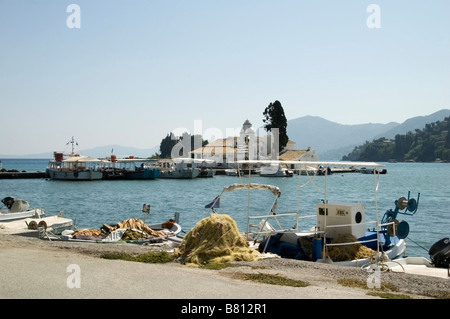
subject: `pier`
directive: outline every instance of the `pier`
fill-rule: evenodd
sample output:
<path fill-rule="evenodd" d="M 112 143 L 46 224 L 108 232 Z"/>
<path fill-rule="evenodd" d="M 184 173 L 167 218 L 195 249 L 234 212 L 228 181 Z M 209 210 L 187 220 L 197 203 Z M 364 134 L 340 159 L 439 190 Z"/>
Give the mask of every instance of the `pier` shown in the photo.
<path fill-rule="evenodd" d="M 9 171 L 4 171 L 0 172 L 0 179 L 26 179 L 41 178 L 45 178 L 47 177 L 45 172 L 27 172 Z"/>
<path fill-rule="evenodd" d="M 0 179 L 29 179 L 48 178 L 46 172 L 39 172 L 41 171 L 34 172 L 30 172 L 22 171 L 22 172 L 15 170 L 6 170 L 4 169 L 0 171 Z M 352 168 L 348 169 L 336 168 L 332 168 L 330 173 L 334 174 L 353 173 L 357 173 L 360 171 Z M 222 176 L 226 175 L 225 169 L 221 168 L 217 168 L 219 169 L 215 169 L 215 175 L 222 175 Z M 248 175 L 249 171 L 247 170 L 240 170 L 243 171 L 243 175 Z M 260 175 L 253 171 L 252 171 L 252 175 Z M 296 170 L 295 175 L 299 174 L 298 170 Z"/>

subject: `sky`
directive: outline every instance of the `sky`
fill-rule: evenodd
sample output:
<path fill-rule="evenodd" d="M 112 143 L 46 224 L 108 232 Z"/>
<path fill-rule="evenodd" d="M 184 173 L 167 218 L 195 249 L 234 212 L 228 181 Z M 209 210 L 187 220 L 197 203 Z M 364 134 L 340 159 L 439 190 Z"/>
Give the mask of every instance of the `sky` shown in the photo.
<path fill-rule="evenodd" d="M 403 122 L 411 117 L 427 115 L 450 107 L 450 1 L 446 0 L 389 0 L 320 0 L 316 1 L 286 0 L 152 0 L 116 1 L 48 0 L 44 1 L 0 0 L 0 154 L 17 155 L 62 151 L 73 135 L 82 150 L 113 144 L 145 149 L 158 146 L 163 138 L 172 131 L 185 131 L 204 134 L 207 138 L 227 136 L 227 131 L 239 129 L 247 118 L 256 127 L 263 126 L 263 110 L 274 101 L 280 101 L 288 120 L 308 115 L 317 116 L 342 124 Z"/>

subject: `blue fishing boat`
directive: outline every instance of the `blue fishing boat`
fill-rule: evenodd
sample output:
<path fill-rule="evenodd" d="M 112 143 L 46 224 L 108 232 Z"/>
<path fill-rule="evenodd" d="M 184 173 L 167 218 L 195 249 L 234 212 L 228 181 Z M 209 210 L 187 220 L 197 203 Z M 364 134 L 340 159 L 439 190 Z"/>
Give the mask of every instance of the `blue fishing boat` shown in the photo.
<path fill-rule="evenodd" d="M 130 156 L 126 158 L 117 159 L 115 155 L 111 155 L 111 157 L 107 159 L 102 161 L 101 165 L 101 169 L 103 172 L 103 179 L 110 180 L 120 180 L 153 179 L 157 179 L 160 175 L 160 170 L 155 166 L 156 161 L 151 159 L 137 158 Z"/>
<path fill-rule="evenodd" d="M 245 234 L 249 242 L 256 246 L 261 253 L 273 253 L 282 257 L 348 266 L 368 266 L 372 261 L 391 260 L 398 258 L 405 252 L 409 226 L 406 221 L 397 221 L 400 215 L 414 215 L 418 208 L 420 192 L 416 199 L 408 197 L 401 197 L 395 201 L 395 209 L 387 210 L 380 222 L 378 215 L 378 203 L 375 207 L 375 220 L 366 220 L 366 208 L 364 203 L 349 201 L 345 201 L 345 194 L 340 194 L 338 199 L 328 193 L 327 171 L 324 179 L 322 175 L 316 182 L 315 177 L 320 174 L 307 175 L 307 181 L 301 184 L 299 177 L 298 197 L 305 186 L 309 185 L 322 194 L 323 199 L 315 205 L 315 212 L 308 215 L 300 214 L 300 200 L 296 211 L 281 213 L 276 211 L 278 201 L 281 195 L 280 189 L 273 185 L 250 183 L 234 184 L 224 188 L 221 194 L 214 201 L 219 201 L 224 194 L 231 191 L 242 189 L 246 190 L 249 198 L 246 202 L 250 203 L 250 191 L 256 189 L 270 191 L 274 196 L 273 203 L 267 212 L 254 213 L 251 209 L 247 208 L 247 226 Z M 306 170 L 311 167 L 353 167 L 360 166 L 378 168 L 383 166 L 377 163 L 337 162 L 268 161 L 239 161 L 238 164 L 253 165 L 268 164 L 281 164 L 296 165 L 299 170 Z M 304 230 L 299 230 L 299 223 L 308 218 L 315 218 L 315 226 Z M 374 201 L 377 202 L 377 192 L 379 180 L 377 170 L 374 174 Z M 288 227 L 281 221 L 287 218 L 293 218 Z M 213 204 L 209 206 L 215 211 L 218 206 Z"/>

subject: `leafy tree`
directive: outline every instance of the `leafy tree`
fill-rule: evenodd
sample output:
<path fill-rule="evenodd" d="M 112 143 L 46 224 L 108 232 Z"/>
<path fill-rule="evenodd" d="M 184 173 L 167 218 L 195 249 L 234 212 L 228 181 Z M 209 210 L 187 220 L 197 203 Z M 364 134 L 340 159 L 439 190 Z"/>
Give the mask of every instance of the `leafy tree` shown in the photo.
<path fill-rule="evenodd" d="M 165 138 L 163 138 L 160 144 L 160 152 L 159 156 L 162 158 L 168 158 L 171 156 L 171 152 L 173 148 L 178 142 L 178 138 L 172 139 L 173 133 L 169 133 Z"/>
<path fill-rule="evenodd" d="M 277 100 L 274 102 L 269 104 L 265 109 L 263 113 L 264 117 L 263 121 L 265 124 L 264 128 L 269 132 L 273 130 L 271 129 L 277 128 L 279 133 L 279 151 L 283 150 L 283 148 L 287 145 L 288 141 L 287 128 L 287 120 L 285 116 L 284 110 L 280 102 Z"/>
<path fill-rule="evenodd" d="M 169 133 L 165 138 L 163 138 L 160 144 L 160 152 L 159 156 L 162 158 L 170 158 L 174 147 L 177 143 L 183 140 L 183 136 L 185 136 L 190 139 L 190 151 L 193 151 L 195 147 L 199 145 L 204 146 L 209 143 L 207 142 L 209 141 L 203 139 L 201 135 L 190 135 L 186 133 L 182 134 L 184 135 L 180 137 L 175 137 L 173 133 Z"/>

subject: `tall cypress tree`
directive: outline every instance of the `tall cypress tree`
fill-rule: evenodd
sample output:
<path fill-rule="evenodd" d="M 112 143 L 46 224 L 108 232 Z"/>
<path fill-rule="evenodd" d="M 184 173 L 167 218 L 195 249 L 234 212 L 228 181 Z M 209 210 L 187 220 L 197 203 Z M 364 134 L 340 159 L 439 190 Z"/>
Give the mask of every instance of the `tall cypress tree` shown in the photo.
<path fill-rule="evenodd" d="M 286 146 L 288 142 L 287 127 L 287 120 L 285 116 L 284 110 L 280 102 L 277 100 L 274 102 L 269 104 L 265 109 L 263 113 L 264 117 L 263 121 L 266 125 L 264 127 L 268 132 L 277 127 L 279 131 L 279 152 Z"/>

